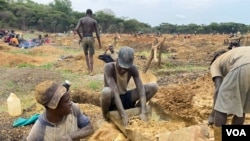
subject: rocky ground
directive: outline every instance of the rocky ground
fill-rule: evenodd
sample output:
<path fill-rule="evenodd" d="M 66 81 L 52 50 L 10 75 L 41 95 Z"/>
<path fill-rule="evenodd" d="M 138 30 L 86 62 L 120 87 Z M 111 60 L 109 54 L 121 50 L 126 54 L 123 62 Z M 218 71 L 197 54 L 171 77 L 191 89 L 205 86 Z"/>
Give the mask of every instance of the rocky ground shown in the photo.
<path fill-rule="evenodd" d="M 104 63 L 97 59 L 97 55 L 103 53 L 104 49 L 97 49 L 95 59 L 94 77 L 87 75 L 82 52 L 78 45 L 76 40 L 71 35 L 67 37 L 57 37 L 52 44 L 21 51 L 18 48 L 10 47 L 0 41 L 0 89 L 1 93 L 0 98 L 0 102 L 3 103 L 0 109 L 0 140 L 8 141 L 22 140 L 28 133 L 32 125 L 14 128 L 12 127 L 13 121 L 19 117 L 10 117 L 7 112 L 6 100 L 10 92 L 16 93 L 21 99 L 24 112 L 20 117 L 27 118 L 34 114 L 42 112 L 42 107 L 37 104 L 33 96 L 35 86 L 40 82 L 48 79 L 62 82 L 67 78 L 71 78 L 72 83 L 76 82 L 77 86 L 72 86 L 71 91 L 72 100 L 80 104 L 82 109 L 91 119 L 96 131 L 98 132 L 100 125 L 103 121 L 101 116 L 99 100 L 100 86 L 102 86 L 103 74 L 102 68 Z M 191 39 L 185 39 L 181 36 L 175 39 L 170 35 L 163 35 L 160 39 L 164 36 L 166 37 L 162 51 L 162 62 L 160 67 L 153 60 L 148 72 L 156 76 L 160 88 L 156 95 L 150 102 L 151 104 L 161 116 L 160 119 L 165 121 L 164 123 L 157 120 L 153 120 L 147 123 L 147 126 L 139 120 L 132 121 L 131 126 L 134 125 L 142 129 L 148 129 L 147 134 L 150 132 L 154 135 L 164 132 L 172 131 L 193 125 L 203 124 L 207 122 L 207 118 L 211 110 L 213 93 L 214 90 L 209 71 L 209 64 L 215 51 L 221 49 L 226 49 L 226 46 L 222 46 L 225 35 L 202 35 L 192 36 Z M 136 52 L 136 56 L 135 63 L 141 72 L 149 59 L 150 51 L 151 45 L 155 38 L 153 35 L 144 35 L 140 37 L 134 37 L 130 35 L 122 35 L 117 44 L 116 49 L 124 45 L 133 47 Z M 104 35 L 101 37 L 104 48 L 113 42 L 114 35 Z M 98 82 L 97 86 L 93 84 L 90 86 L 86 84 L 93 82 Z M 183 67 L 187 69 L 177 69 Z M 213 138 L 211 134 L 209 138 Z"/>

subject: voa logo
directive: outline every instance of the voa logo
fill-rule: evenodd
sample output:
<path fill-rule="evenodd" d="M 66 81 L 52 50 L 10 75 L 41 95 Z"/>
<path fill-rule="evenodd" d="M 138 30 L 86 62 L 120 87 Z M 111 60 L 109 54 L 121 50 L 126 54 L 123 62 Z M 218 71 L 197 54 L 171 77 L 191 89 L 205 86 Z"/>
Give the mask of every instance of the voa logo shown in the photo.
<path fill-rule="evenodd" d="M 246 136 L 246 133 L 244 129 L 226 129 L 226 132 L 228 136 Z"/>

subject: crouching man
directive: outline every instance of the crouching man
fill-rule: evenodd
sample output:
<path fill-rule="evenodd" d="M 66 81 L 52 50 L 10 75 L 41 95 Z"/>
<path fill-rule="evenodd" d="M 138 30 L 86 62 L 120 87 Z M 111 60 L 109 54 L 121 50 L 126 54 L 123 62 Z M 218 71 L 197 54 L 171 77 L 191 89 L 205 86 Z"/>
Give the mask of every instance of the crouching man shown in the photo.
<path fill-rule="evenodd" d="M 118 55 L 117 61 L 115 62 L 106 63 L 104 67 L 104 87 L 102 91 L 101 100 L 102 112 L 105 119 L 108 120 L 107 114 L 109 111 L 116 110 L 120 113 L 124 127 L 128 125 L 129 119 L 124 110 L 127 109 L 141 106 L 140 118 L 145 121 L 147 120 L 147 115 L 146 102 L 154 96 L 158 90 L 158 84 L 154 83 L 143 84 L 138 71 L 137 67 L 133 64 L 134 58 L 134 49 L 125 46 L 120 49 Z M 131 90 L 127 90 L 128 82 L 132 77 L 137 87 Z"/>

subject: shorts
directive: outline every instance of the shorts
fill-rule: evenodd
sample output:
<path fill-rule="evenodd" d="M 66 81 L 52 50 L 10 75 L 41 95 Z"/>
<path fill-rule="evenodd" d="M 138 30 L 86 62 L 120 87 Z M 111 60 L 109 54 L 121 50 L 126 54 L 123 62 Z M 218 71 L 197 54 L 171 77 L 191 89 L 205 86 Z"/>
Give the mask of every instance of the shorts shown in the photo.
<path fill-rule="evenodd" d="M 94 46 L 94 38 L 92 37 L 83 37 L 82 42 L 82 47 L 85 55 L 91 54 L 89 55 L 94 55 L 95 51 Z"/>
<path fill-rule="evenodd" d="M 136 107 L 135 106 L 135 102 L 132 102 L 132 97 L 131 96 L 132 92 L 130 91 L 128 91 L 128 92 L 122 95 L 120 95 L 120 97 L 122 104 L 124 108 L 124 109 L 128 109 Z M 117 110 L 115 109 L 117 109 L 115 103 L 113 98 L 111 103 L 114 103 L 110 106 L 109 111 Z"/>

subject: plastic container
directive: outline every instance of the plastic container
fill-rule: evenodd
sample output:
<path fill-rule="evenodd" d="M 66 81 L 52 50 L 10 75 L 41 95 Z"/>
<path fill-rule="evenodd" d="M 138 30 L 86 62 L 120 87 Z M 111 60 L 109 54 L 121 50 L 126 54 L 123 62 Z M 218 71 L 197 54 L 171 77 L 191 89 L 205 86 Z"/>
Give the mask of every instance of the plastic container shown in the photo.
<path fill-rule="evenodd" d="M 22 111 L 20 99 L 13 93 L 10 93 L 10 95 L 7 99 L 7 102 L 8 112 L 10 116 L 18 116 L 22 114 Z"/>

